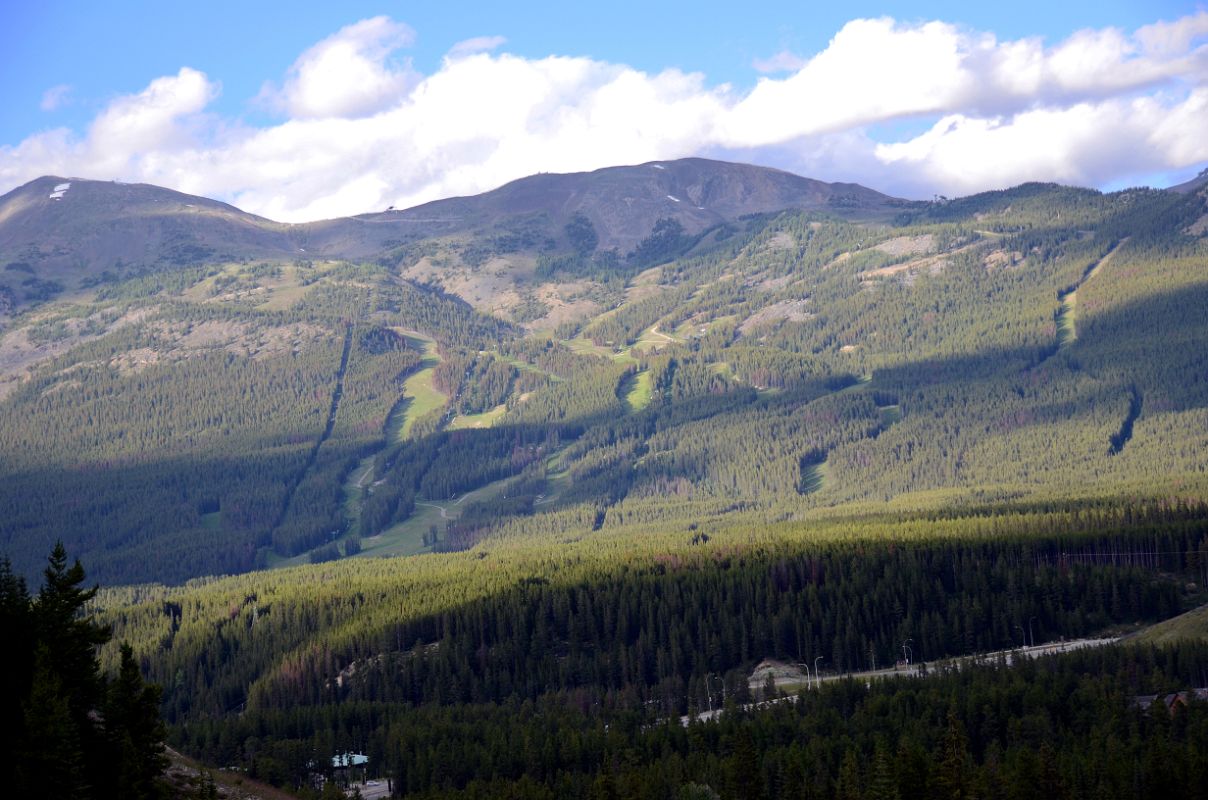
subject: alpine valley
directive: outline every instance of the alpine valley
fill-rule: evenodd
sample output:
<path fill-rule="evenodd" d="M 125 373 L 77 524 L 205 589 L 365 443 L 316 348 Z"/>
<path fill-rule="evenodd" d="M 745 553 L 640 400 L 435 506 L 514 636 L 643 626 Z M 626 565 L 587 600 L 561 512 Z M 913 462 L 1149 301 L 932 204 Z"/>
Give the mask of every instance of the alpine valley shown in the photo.
<path fill-rule="evenodd" d="M 1208 182 L 1108 193 L 1038 182 L 962 198 L 907 202 L 855 184 L 828 184 L 773 169 L 694 158 L 523 179 L 482 195 L 305 224 L 276 223 L 215 201 L 150 186 L 45 176 L 0 197 L 0 547 L 11 563 L 0 577 L 6 620 L 50 605 L 45 593 L 74 581 L 53 558 L 44 594 L 25 596 L 58 540 L 106 588 L 76 605 L 113 632 L 98 665 L 160 684 L 169 744 L 209 768 L 173 766 L 177 796 L 246 796 L 256 780 L 301 797 L 359 792 L 430 798 L 831 798 L 1202 797 L 1208 771 L 1208 663 L 1208 545 Z M 25 711 L 7 703 L 14 762 L 59 764 Z"/>

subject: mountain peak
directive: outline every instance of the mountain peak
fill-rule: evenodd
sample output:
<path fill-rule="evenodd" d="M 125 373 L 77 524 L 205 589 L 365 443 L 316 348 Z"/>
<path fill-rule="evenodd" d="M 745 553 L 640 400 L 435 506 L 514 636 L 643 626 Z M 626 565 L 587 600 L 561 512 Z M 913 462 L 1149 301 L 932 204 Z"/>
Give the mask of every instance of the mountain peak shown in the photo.
<path fill-rule="evenodd" d="M 673 220 L 690 236 L 746 215 L 793 209 L 825 210 L 851 218 L 885 218 L 904 202 L 855 184 L 827 183 L 771 168 L 699 158 L 685 158 L 566 174 L 542 173 L 522 178 L 480 195 L 437 200 L 417 207 L 295 225 L 272 222 L 221 202 L 148 184 L 42 176 L 0 197 L 0 264 L 20 264 L 18 271 L 68 287 L 86 285 L 101 275 L 252 258 L 292 259 L 303 253 L 321 258 L 374 259 L 405 242 L 452 235 L 505 236 L 520 230 L 534 245 L 562 240 L 569 221 L 584 216 L 594 226 L 600 250 L 614 250 L 623 258 L 648 237 L 661 220 Z"/>
<path fill-rule="evenodd" d="M 827 183 L 768 167 L 691 157 L 612 167 L 577 173 L 540 173 L 513 181 L 494 190 L 475 196 L 438 200 L 405 211 L 365 216 L 417 220 L 442 220 L 455 215 L 472 224 L 485 225 L 511 215 L 545 214 L 559 227 L 579 213 L 587 217 L 597 229 L 600 248 L 628 252 L 650 233 L 658 219 L 669 218 L 678 222 L 691 234 L 745 215 L 791 209 L 827 209 L 849 216 L 883 216 L 901 201 L 855 184 Z"/>

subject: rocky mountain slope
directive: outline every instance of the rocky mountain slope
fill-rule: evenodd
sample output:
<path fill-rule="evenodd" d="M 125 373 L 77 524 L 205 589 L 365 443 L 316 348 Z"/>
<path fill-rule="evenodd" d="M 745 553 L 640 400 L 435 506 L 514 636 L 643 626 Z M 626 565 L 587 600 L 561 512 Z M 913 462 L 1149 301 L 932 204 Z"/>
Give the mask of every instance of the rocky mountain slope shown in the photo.
<path fill-rule="evenodd" d="M 49 177 L 38 178 L 0 198 L 0 315 L 67 292 L 90 288 L 104 281 L 199 264 L 214 264 L 253 259 L 331 259 L 370 260 L 389 257 L 401 247 L 427 240 L 461 243 L 468 239 L 489 239 L 515 263 L 533 265 L 537 254 L 566 249 L 566 224 L 579 214 L 594 226 L 597 250 L 614 250 L 623 258 L 649 235 L 659 220 L 675 220 L 689 236 L 749 214 L 790 209 L 825 209 L 847 217 L 884 216 L 902 202 L 854 184 L 828 184 L 767 168 L 698 159 L 685 159 L 566 175 L 544 174 L 522 179 L 481 195 L 437 201 L 417 207 L 302 224 L 276 223 L 216 201 L 148 185 Z"/>

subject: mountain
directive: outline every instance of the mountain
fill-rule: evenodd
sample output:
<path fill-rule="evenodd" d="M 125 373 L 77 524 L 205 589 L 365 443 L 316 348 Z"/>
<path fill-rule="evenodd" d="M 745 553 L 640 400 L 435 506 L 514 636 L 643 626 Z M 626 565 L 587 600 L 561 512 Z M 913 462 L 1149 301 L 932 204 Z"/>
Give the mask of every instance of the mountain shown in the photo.
<path fill-rule="evenodd" d="M 149 185 L 47 177 L 39 178 L 0 197 L 0 262 L 22 265 L 42 280 L 66 281 L 70 286 L 107 272 L 138 272 L 197 263 L 252 257 L 287 257 L 298 249 L 291 244 L 288 226 L 276 224 L 223 203 Z"/>
<path fill-rule="evenodd" d="M 1170 439 L 1204 413 L 1202 295 L 1205 201 L 1200 195 L 1138 189 L 1110 194 L 1039 183 L 944 202 L 901 204 L 859 187 L 826 185 L 771 170 L 692 159 L 566 176 L 535 175 L 489 193 L 402 211 L 300 226 L 280 226 L 223 205 L 149 187 L 46 179 L 4 198 L 3 243 L 38 255 L 4 268 L 12 310 L 0 335 L 0 541 L 28 570 L 58 536 L 81 548 L 107 580 L 173 580 L 330 557 L 355 538 L 376 555 L 466 548 L 496 528 L 573 530 L 585 519 L 605 528 L 624 519 L 677 520 L 739 508 L 793 515 L 879 503 L 926 503 L 928 497 L 1047 497 L 1080 480 L 1100 493 L 1173 472 L 1198 485 L 1204 452 Z M 436 224 L 403 243 L 364 235 L 371 258 L 350 258 L 360 230 Z M 621 223 L 651 227 L 624 258 L 602 247 Z M 475 502 L 446 507 L 435 501 L 468 494 Z"/>
<path fill-rule="evenodd" d="M 159 682 L 174 747 L 305 795 L 336 790 L 332 757 L 356 752 L 399 795 L 433 797 L 930 797 L 1045 785 L 1070 796 L 1192 795 L 1208 770 L 1208 709 L 1193 699 L 1208 665 L 1203 644 L 1156 650 L 1114 638 L 1208 601 L 1208 204 L 1203 191 L 1094 191 L 1038 182 L 936 203 L 905 203 L 754 168 L 692 160 L 521 180 L 486 195 L 348 219 L 285 227 L 151 187 L 46 182 L 5 206 L 7 234 L 31 255 L 0 270 L 9 298 L 0 343 L 0 610 L 19 627 L 30 602 L 20 576 L 34 582 L 58 540 L 109 588 L 87 606 L 114 635 L 100 662 Z M 28 677 L 16 698 L 54 694 L 30 646 L 14 662 Z M 11 717 L 43 725 L 42 743 L 55 719 L 10 702 Z M 94 202 L 70 205 L 76 188 L 95 190 Z"/>
<path fill-rule="evenodd" d="M 1193 178 L 1180 184 L 1169 187 L 1167 190 L 1184 194 L 1188 194 L 1196 192 L 1203 187 L 1208 184 L 1208 168 L 1198 174 Z"/>
<path fill-rule="evenodd" d="M 468 237 L 505 244 L 499 251 L 533 262 L 538 252 L 558 248 L 569 220 L 580 214 L 594 225 L 598 249 L 627 254 L 647 237 L 660 219 L 675 220 L 689 236 L 749 214 L 790 209 L 824 209 L 849 217 L 885 216 L 903 203 L 855 184 L 826 184 L 773 169 L 699 159 L 685 159 L 575 174 L 530 176 L 481 195 L 436 201 L 411 209 L 300 224 L 276 223 L 222 203 L 149 185 L 42 177 L 0 197 L 0 260 L 8 269 L 0 274 L 0 313 L 70 290 L 94 286 L 110 277 L 124 277 L 203 263 L 217 264 L 253 258 L 282 259 L 309 258 L 372 260 L 419 241 L 460 241 Z"/>
<path fill-rule="evenodd" d="M 687 158 L 569 174 L 541 174 L 523 178 L 481 195 L 435 201 L 408 210 L 352 217 L 366 231 L 359 257 L 370 256 L 386 237 L 421 230 L 429 233 L 471 229 L 487 230 L 512 217 L 546 219 L 552 232 L 560 230 L 575 214 L 583 214 L 596 228 L 600 248 L 629 253 L 663 218 L 677 220 L 690 235 L 746 215 L 792 209 L 834 211 L 845 216 L 882 217 L 904 202 L 855 184 L 830 184 L 770 168 L 695 158 Z M 315 230 L 348 232 L 356 225 L 350 219 L 311 226 Z M 331 255 L 350 248 L 321 239 L 320 252 Z M 372 237 L 366 232 L 372 227 L 378 229 Z"/>

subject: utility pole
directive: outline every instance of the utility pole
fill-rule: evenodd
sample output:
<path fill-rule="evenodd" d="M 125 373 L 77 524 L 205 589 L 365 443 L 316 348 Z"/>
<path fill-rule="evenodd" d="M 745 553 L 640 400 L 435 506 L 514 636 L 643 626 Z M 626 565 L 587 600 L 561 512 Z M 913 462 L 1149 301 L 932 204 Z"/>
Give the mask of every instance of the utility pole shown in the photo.
<path fill-rule="evenodd" d="M 718 709 L 718 714 L 724 705 L 725 699 L 725 689 L 724 678 L 714 673 L 710 673 L 707 677 L 706 682 L 706 688 L 710 698 L 710 716 L 713 717 L 712 696 L 712 680 L 717 679 L 720 685 L 720 703 Z"/>

